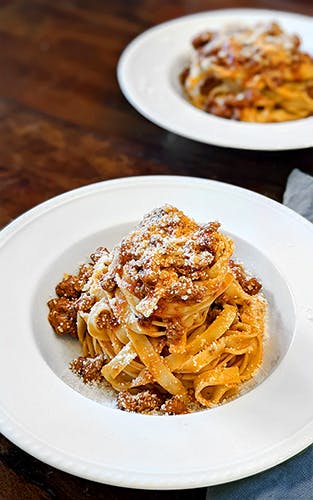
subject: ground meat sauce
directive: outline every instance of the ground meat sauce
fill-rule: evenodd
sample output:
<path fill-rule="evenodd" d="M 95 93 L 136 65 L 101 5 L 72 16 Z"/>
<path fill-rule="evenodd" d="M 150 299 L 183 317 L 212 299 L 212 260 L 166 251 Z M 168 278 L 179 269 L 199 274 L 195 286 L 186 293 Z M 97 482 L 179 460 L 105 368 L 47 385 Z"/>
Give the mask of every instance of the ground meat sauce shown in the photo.
<path fill-rule="evenodd" d="M 74 337 L 77 337 L 77 333 L 76 318 L 77 314 L 75 300 L 69 299 L 65 297 L 61 297 L 50 300 L 48 303 L 49 311 L 48 319 L 52 327 L 57 334 L 62 335 L 68 334 Z"/>
<path fill-rule="evenodd" d="M 81 377 L 85 383 L 98 382 L 102 382 L 103 378 L 101 374 L 101 370 L 104 365 L 107 361 L 106 357 L 102 354 L 93 358 L 87 357 L 82 356 L 74 360 L 70 363 L 70 367 L 72 371 Z"/>
<path fill-rule="evenodd" d="M 122 391 L 118 393 L 117 400 L 117 404 L 119 409 L 130 412 L 138 412 L 143 413 L 159 409 L 161 405 L 162 400 L 158 394 L 149 390 L 145 390 L 134 394 L 128 391 Z"/>
<path fill-rule="evenodd" d="M 253 278 L 248 278 L 246 275 L 242 265 L 234 262 L 233 260 L 230 260 L 229 263 L 230 268 L 235 277 L 245 292 L 250 295 L 254 295 L 258 293 L 262 287 L 262 286 L 258 281 L 256 278 L 252 277 Z"/>
<path fill-rule="evenodd" d="M 182 397 L 177 395 L 165 401 L 163 405 L 161 406 L 160 410 L 165 413 L 171 415 L 184 414 L 189 413 L 189 412 L 184 401 Z"/>
<path fill-rule="evenodd" d="M 206 44 L 212 40 L 213 36 L 212 32 L 208 32 L 208 31 L 201 33 L 192 39 L 192 44 L 193 46 L 196 50 L 201 48 L 206 45 Z"/>
<path fill-rule="evenodd" d="M 89 313 L 92 307 L 95 303 L 96 301 L 95 297 L 92 297 L 87 294 L 83 294 L 77 299 L 76 304 L 76 308 L 77 310 L 82 312 Z"/>
<path fill-rule="evenodd" d="M 62 280 L 57 285 L 55 289 L 57 297 L 48 302 L 49 312 L 48 319 L 52 327 L 56 334 L 61 335 L 69 334 L 74 337 L 77 337 L 77 309 L 88 311 L 92 306 L 95 300 L 83 295 L 83 289 L 92 273 L 93 269 L 93 264 L 83 264 L 79 270 L 78 275 L 73 275 L 65 274 Z"/>
<path fill-rule="evenodd" d="M 169 206 L 165 206 L 152 212 L 129 237 L 125 238 L 108 265 L 107 272 L 100 281 L 101 287 L 107 290 L 117 286 L 116 275 L 124 280 L 125 287 L 140 299 L 152 296 L 157 285 L 161 299 L 159 304 L 147 304 L 138 320 L 141 326 L 149 325 L 153 318 L 154 310 L 161 311 L 163 299 L 194 303 L 203 298 L 195 285 L 198 280 L 207 278 L 208 269 L 214 262 L 217 246 L 219 223 L 215 221 L 201 227 L 187 217 L 181 212 Z M 88 313 L 96 302 L 96 298 L 90 295 L 85 286 L 93 273 L 96 264 L 105 253 L 109 253 L 105 247 L 100 247 L 90 257 L 91 263 L 81 266 L 77 275 L 65 275 L 55 289 L 57 296 L 48 302 L 50 324 L 58 335 L 68 334 L 77 338 L 77 312 Z M 122 391 L 117 394 L 117 405 L 119 409 L 130 412 L 166 414 L 170 415 L 185 414 L 189 411 L 183 398 L 150 388 L 154 381 L 150 373 L 146 370 L 139 375 L 129 390 Z M 101 373 L 102 368 L 109 361 L 104 354 L 93 356 L 81 356 L 71 362 L 70 367 L 85 383 L 102 382 L 104 378 Z M 168 318 L 166 322 L 166 338 L 150 338 L 156 352 L 164 356 L 169 354 L 168 340 L 174 345 L 186 333 L 178 318 Z M 251 295 L 257 294 L 262 286 L 255 278 L 247 277 L 242 266 L 230 259 L 229 268 L 245 292 Z M 118 326 L 113 316 L 104 311 L 97 318 L 97 327 L 103 329 Z M 208 313 L 212 322 L 219 313 L 219 305 L 215 304 Z M 112 307 L 118 311 L 118 307 L 124 308 L 122 302 L 112 301 Z"/>
<path fill-rule="evenodd" d="M 104 253 L 109 253 L 108 249 L 104 247 L 98 247 L 96 251 L 90 255 L 90 258 L 93 264 L 95 264 L 101 257 Z"/>
<path fill-rule="evenodd" d="M 168 399 L 163 394 L 159 394 L 150 390 L 145 390 L 133 394 L 129 391 L 120 391 L 117 397 L 117 404 L 119 409 L 130 412 L 148 413 L 155 412 L 172 415 L 184 414 L 189 413 L 182 397 L 178 396 L 174 396 Z"/>
<path fill-rule="evenodd" d="M 204 225 L 198 225 L 181 211 L 167 205 L 151 212 L 146 216 L 133 232 L 123 239 L 120 245 L 116 250 L 112 261 L 101 283 L 105 290 L 110 291 L 117 285 L 116 278 L 120 277 L 124 288 L 137 297 L 140 301 L 136 308 L 143 317 L 150 317 L 157 308 L 162 308 L 162 301 L 170 302 L 177 301 L 189 304 L 199 302 L 203 299 L 207 292 L 206 288 L 198 284 L 208 279 L 210 265 L 213 265 L 218 243 L 218 231 L 220 223 L 214 222 Z"/>

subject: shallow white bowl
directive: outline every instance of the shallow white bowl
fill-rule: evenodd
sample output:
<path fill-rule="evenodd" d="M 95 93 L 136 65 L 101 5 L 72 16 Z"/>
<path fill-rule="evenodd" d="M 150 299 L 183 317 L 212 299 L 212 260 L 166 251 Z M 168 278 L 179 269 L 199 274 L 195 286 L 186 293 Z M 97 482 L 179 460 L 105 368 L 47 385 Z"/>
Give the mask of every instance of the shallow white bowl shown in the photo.
<path fill-rule="evenodd" d="M 161 489 L 192 488 L 235 480 L 268 468 L 294 455 L 312 442 L 313 428 L 312 394 L 313 390 L 313 318 L 311 284 L 313 277 L 313 229 L 311 224 L 289 209 L 265 197 L 231 185 L 195 178 L 168 176 L 147 176 L 107 181 L 72 191 L 40 205 L 19 218 L 3 230 L 0 237 L 0 266 L 3 283 L 0 294 L 3 322 L 0 337 L 1 362 L 0 367 L 0 429 L 9 439 L 34 456 L 62 470 L 97 481 L 126 487 Z M 231 234 L 236 242 L 238 256 L 249 270 L 262 280 L 265 294 L 269 302 L 269 332 L 272 348 L 266 355 L 264 372 L 257 386 L 236 399 L 222 406 L 189 415 L 171 416 L 150 416 L 126 413 L 114 408 L 106 398 L 102 401 L 91 393 L 80 394 L 81 388 L 64 379 L 67 362 L 77 351 L 77 342 L 56 337 L 48 324 L 46 303 L 64 272 L 73 272 L 98 245 L 112 246 L 149 210 L 165 203 L 173 204 L 200 222 L 219 220 L 223 230 Z"/>
<path fill-rule="evenodd" d="M 227 147 L 256 150 L 282 150 L 313 147 L 313 117 L 282 123 L 269 123 L 263 124 L 234 121 L 214 116 L 196 108 L 185 99 L 179 81 L 179 75 L 189 59 L 191 51 L 191 39 L 200 31 L 210 29 L 219 29 L 226 24 L 238 22 L 250 25 L 260 21 L 278 21 L 287 32 L 299 34 L 303 42 L 302 49 L 313 54 L 313 18 L 297 14 L 276 11 L 253 9 L 223 9 L 223 10 L 204 12 L 172 20 L 149 29 L 133 40 L 124 51 L 119 61 L 117 74 L 121 89 L 128 101 L 146 118 L 165 129 L 187 138 L 210 144 Z"/>

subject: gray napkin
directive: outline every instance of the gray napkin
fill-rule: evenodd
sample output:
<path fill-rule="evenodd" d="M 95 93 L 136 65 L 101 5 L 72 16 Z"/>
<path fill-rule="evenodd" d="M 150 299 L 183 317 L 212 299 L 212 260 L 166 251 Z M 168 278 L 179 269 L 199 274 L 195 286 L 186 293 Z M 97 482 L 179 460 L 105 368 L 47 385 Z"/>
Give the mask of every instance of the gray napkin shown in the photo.
<path fill-rule="evenodd" d="M 298 169 L 294 169 L 288 177 L 286 189 L 283 198 L 283 203 L 290 208 L 294 210 L 300 214 L 305 217 L 310 221 L 313 222 L 313 177 L 303 172 Z"/>
<path fill-rule="evenodd" d="M 259 500 L 313 500 L 313 444 L 299 454 L 283 463 L 268 470 L 250 477 L 229 483 L 217 486 L 207 487 L 206 500 L 236 500 L 240 499 Z M 283 198 L 283 203 L 287 206 L 313 222 L 313 177 L 304 173 L 298 169 L 294 169 L 288 177 L 286 188 Z"/>
<path fill-rule="evenodd" d="M 207 488 L 206 500 L 313 500 L 313 444 L 294 457 L 266 471 L 244 479 L 221 485 Z"/>

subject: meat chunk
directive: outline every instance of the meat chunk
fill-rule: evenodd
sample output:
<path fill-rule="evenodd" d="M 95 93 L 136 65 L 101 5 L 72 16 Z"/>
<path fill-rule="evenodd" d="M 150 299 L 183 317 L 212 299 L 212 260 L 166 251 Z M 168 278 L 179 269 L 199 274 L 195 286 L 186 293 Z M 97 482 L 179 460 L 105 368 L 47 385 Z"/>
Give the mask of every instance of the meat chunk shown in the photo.
<path fill-rule="evenodd" d="M 189 67 L 185 67 L 181 73 L 180 72 L 179 78 L 182 85 L 186 84 L 185 83 L 187 78 L 188 78 L 190 71 Z"/>
<path fill-rule="evenodd" d="M 82 294 L 78 300 L 76 302 L 76 307 L 78 311 L 89 313 L 92 307 L 95 303 L 96 301 L 95 297 L 93 297 L 87 294 Z"/>
<path fill-rule="evenodd" d="M 57 285 L 55 290 L 57 295 L 60 297 L 64 297 L 74 299 L 78 298 L 82 292 L 83 289 L 88 280 L 91 275 L 93 270 L 93 266 L 89 264 L 85 265 L 85 264 L 80 267 L 78 275 L 73 275 L 65 274 L 63 280 Z"/>
<path fill-rule="evenodd" d="M 149 390 L 145 390 L 134 394 L 128 391 L 122 391 L 118 394 L 117 399 L 117 405 L 119 409 L 130 412 L 134 412 L 143 413 L 159 409 L 162 402 L 161 397 L 156 393 Z"/>
<path fill-rule="evenodd" d="M 193 47 L 198 50 L 208 43 L 210 41 L 211 41 L 214 35 L 212 32 L 203 32 L 193 38 L 192 43 Z"/>
<path fill-rule="evenodd" d="M 96 382 L 100 382 L 103 378 L 101 372 L 102 367 L 103 367 L 107 360 L 103 354 L 93 357 L 87 357 L 81 356 L 70 363 L 70 369 L 78 375 L 83 379 L 84 383 Z"/>
<path fill-rule="evenodd" d="M 213 88 L 217 86 L 222 83 L 221 80 L 209 75 L 202 83 L 199 90 L 200 90 L 200 94 L 205 96 L 209 94 Z"/>
<path fill-rule="evenodd" d="M 50 323 L 56 333 L 62 335 L 69 334 L 77 338 L 77 330 L 76 321 L 78 308 L 83 311 L 91 308 L 93 304 L 91 300 L 87 300 L 87 295 L 84 300 L 79 300 L 82 294 L 83 289 L 93 271 L 93 266 L 90 264 L 80 266 L 78 275 L 73 275 L 65 274 L 62 281 L 57 284 L 55 290 L 58 297 L 49 301 L 48 306 L 50 311 L 48 317 Z"/>
<path fill-rule="evenodd" d="M 93 265 L 91 264 L 84 264 L 80 266 L 78 277 L 80 281 L 81 289 L 83 288 L 92 274 L 93 270 Z"/>
<path fill-rule="evenodd" d="M 48 319 L 55 332 L 60 335 L 69 334 L 74 337 L 77 337 L 77 328 L 76 319 L 77 315 L 76 310 L 76 301 L 65 297 L 60 297 L 53 299 L 48 302 L 49 312 Z"/>
<path fill-rule="evenodd" d="M 109 254 L 109 252 L 107 248 L 103 247 L 98 247 L 95 252 L 90 255 L 90 257 L 91 261 L 95 264 L 101 257 L 104 253 Z"/>
<path fill-rule="evenodd" d="M 61 282 L 58 283 L 55 290 L 57 295 L 60 297 L 66 297 L 64 298 L 74 299 L 79 297 L 81 293 L 82 286 L 81 285 L 81 281 L 78 276 L 74 276 L 66 274 Z"/>
<path fill-rule="evenodd" d="M 258 281 L 256 278 L 248 278 L 246 275 L 242 265 L 236 263 L 232 260 L 230 260 L 229 263 L 230 268 L 233 274 L 245 292 L 250 295 L 254 295 L 258 293 L 262 287 L 262 286 Z"/>
<path fill-rule="evenodd" d="M 160 408 L 162 412 L 171 415 L 184 414 L 189 413 L 189 412 L 183 399 L 181 396 L 177 395 L 165 401 Z"/>

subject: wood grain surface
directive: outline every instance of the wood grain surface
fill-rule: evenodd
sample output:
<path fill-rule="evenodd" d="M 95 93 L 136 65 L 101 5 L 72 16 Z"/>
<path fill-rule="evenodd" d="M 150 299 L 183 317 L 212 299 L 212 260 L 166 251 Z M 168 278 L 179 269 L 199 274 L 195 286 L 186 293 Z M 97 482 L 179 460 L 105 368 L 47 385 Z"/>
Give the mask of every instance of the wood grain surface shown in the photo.
<path fill-rule="evenodd" d="M 312 15 L 313 5 L 311 0 L 184 0 L 66 0 L 62 1 L 44 0 L 0 0 L 0 226 L 4 226 L 24 212 L 39 203 L 65 191 L 97 181 L 127 176 L 150 174 L 165 174 L 186 175 L 215 179 L 245 187 L 281 201 L 287 177 L 291 170 L 296 167 L 313 175 L 313 149 L 282 152 L 261 152 L 236 150 L 204 145 L 172 134 L 147 121 L 132 108 L 120 92 L 116 77 L 116 65 L 121 52 L 134 37 L 151 26 L 182 15 L 216 8 L 253 7 L 292 11 Z M 49 499 L 144 499 L 199 500 L 205 498 L 206 489 L 182 491 L 139 491 L 98 484 L 57 470 L 33 458 L 2 436 L 0 440 L 0 499 L 8 500 Z"/>

